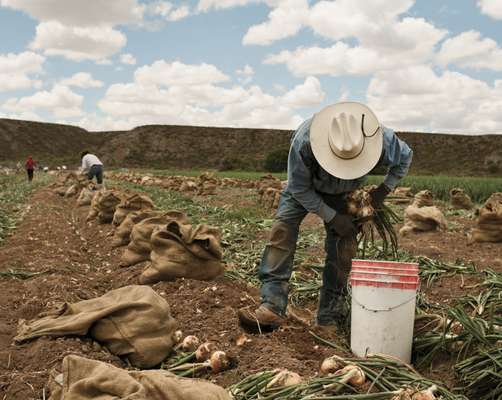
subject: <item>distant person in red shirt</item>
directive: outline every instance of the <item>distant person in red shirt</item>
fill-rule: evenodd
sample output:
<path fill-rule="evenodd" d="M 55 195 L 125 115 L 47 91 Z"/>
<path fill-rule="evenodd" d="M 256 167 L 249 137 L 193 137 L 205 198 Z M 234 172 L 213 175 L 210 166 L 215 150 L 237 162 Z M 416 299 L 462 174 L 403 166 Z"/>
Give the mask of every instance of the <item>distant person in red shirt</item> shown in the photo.
<path fill-rule="evenodd" d="M 29 155 L 27 160 L 25 164 L 25 168 L 27 172 L 29 182 L 31 182 L 33 179 L 34 174 L 34 170 L 37 164 L 36 163 L 33 159 L 31 155 Z"/>

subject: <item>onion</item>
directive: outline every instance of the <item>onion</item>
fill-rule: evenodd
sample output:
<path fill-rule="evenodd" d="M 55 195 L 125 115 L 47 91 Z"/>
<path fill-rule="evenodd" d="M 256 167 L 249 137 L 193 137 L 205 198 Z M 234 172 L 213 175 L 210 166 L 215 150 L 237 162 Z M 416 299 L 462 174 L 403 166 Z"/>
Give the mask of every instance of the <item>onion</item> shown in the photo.
<path fill-rule="evenodd" d="M 213 343 L 209 342 L 205 342 L 199 346 L 195 352 L 195 356 L 197 361 L 202 362 L 208 360 L 213 352 L 215 351 L 215 347 Z"/>
<path fill-rule="evenodd" d="M 437 391 L 437 387 L 436 385 L 432 385 L 432 386 L 425 390 L 419 391 L 421 392 L 416 393 L 412 396 L 412 400 L 435 400 L 436 398 L 434 394 L 435 391 Z"/>
<path fill-rule="evenodd" d="M 211 356 L 209 360 L 209 364 L 211 368 L 214 373 L 218 373 L 225 370 L 229 368 L 231 363 L 230 360 L 225 352 L 221 351 L 215 351 Z"/>
<path fill-rule="evenodd" d="M 294 385 L 301 383 L 303 381 L 302 377 L 298 374 L 294 372 L 287 370 L 280 370 L 276 376 L 268 383 L 267 388 L 278 387 L 282 387 Z"/>
<path fill-rule="evenodd" d="M 182 350 L 186 352 L 192 352 L 196 350 L 200 343 L 199 339 L 196 336 L 190 335 L 186 337 L 182 340 L 181 346 Z"/>
<path fill-rule="evenodd" d="M 183 334 L 181 330 L 177 330 L 173 333 L 172 337 L 172 341 L 173 339 L 174 344 L 177 344 L 182 340 Z"/>
<path fill-rule="evenodd" d="M 344 381 L 354 386 L 360 386 L 364 384 L 366 379 L 363 370 L 359 366 L 350 364 L 334 373 L 338 376 L 343 375 L 344 377 Z"/>
<path fill-rule="evenodd" d="M 343 368 L 343 364 L 336 357 L 329 357 L 325 359 L 322 363 L 320 367 L 320 374 L 321 376 L 325 376 L 334 373 L 338 370 L 342 368 Z"/>

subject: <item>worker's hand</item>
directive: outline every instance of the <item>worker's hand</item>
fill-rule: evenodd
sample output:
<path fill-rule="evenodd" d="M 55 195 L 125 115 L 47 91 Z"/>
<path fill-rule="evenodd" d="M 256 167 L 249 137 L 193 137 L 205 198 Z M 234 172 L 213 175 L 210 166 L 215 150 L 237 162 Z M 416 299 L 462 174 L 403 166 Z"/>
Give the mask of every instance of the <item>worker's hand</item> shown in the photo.
<path fill-rule="evenodd" d="M 332 220 L 327 223 L 327 228 L 342 237 L 349 236 L 354 236 L 358 233 L 354 224 L 351 216 L 344 214 L 337 213 Z"/>
<path fill-rule="evenodd" d="M 372 207 L 375 209 L 379 209 L 381 208 L 386 197 L 390 192 L 391 190 L 383 183 L 381 183 L 376 189 L 370 192 L 371 200 Z"/>

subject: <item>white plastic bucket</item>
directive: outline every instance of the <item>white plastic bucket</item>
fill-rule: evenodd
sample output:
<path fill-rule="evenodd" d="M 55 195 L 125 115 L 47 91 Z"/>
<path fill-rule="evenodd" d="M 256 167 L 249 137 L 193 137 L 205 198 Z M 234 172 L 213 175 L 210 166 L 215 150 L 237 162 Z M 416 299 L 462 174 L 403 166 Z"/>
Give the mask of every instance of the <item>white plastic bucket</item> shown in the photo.
<path fill-rule="evenodd" d="M 362 260 L 353 260 L 350 278 L 352 290 L 351 325 L 351 349 L 355 355 L 363 357 L 371 353 L 382 353 L 397 357 L 408 364 L 411 360 L 416 297 L 419 285 L 418 264 L 412 263 L 389 262 Z"/>

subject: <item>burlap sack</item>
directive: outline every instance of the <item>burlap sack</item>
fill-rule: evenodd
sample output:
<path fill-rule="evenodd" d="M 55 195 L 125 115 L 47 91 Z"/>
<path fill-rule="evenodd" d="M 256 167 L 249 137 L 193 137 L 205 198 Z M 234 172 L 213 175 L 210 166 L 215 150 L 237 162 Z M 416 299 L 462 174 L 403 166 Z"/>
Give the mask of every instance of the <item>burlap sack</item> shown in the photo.
<path fill-rule="evenodd" d="M 95 195 L 91 204 L 91 209 L 87 217 L 87 221 L 93 219 L 97 216 L 99 223 L 111 223 L 115 212 L 116 208 L 121 201 L 123 195 L 119 192 L 112 190 L 105 190 L 99 192 Z"/>
<path fill-rule="evenodd" d="M 204 380 L 179 377 L 165 370 L 133 371 L 128 371 L 100 361 L 92 360 L 74 355 L 68 355 L 63 359 L 62 368 L 62 374 L 53 376 L 48 383 L 51 394 L 49 400 L 231 400 L 230 396 L 223 388 Z"/>
<path fill-rule="evenodd" d="M 431 191 L 429 190 L 422 190 L 417 193 L 414 198 L 412 205 L 416 207 L 428 207 L 433 206 L 433 195 Z"/>
<path fill-rule="evenodd" d="M 264 190 L 263 194 L 261 198 L 261 202 L 265 207 L 275 209 L 278 207 L 280 198 L 282 191 L 282 189 L 272 188 L 272 187 Z"/>
<path fill-rule="evenodd" d="M 117 207 L 113 216 L 112 224 L 116 226 L 120 225 L 128 214 L 134 211 L 145 210 L 149 210 L 154 208 L 153 201 L 147 195 L 143 194 L 138 194 L 136 193 L 122 200 Z"/>
<path fill-rule="evenodd" d="M 463 189 L 458 188 L 454 188 L 450 190 L 450 201 L 454 209 L 462 209 L 469 210 L 473 208 L 473 203 L 470 197 L 465 193 Z"/>
<path fill-rule="evenodd" d="M 94 219 L 98 216 L 99 210 L 99 203 L 104 191 L 101 190 L 96 192 L 91 201 L 91 206 L 88 213 L 86 220 L 89 221 Z"/>
<path fill-rule="evenodd" d="M 502 192 L 498 192 L 492 194 L 479 211 L 479 215 L 476 228 L 473 231 L 471 240 L 477 242 L 502 242 Z"/>
<path fill-rule="evenodd" d="M 212 195 L 216 194 L 216 190 L 219 184 L 219 182 L 214 173 L 207 172 L 200 175 L 199 178 L 198 188 L 197 195 Z"/>
<path fill-rule="evenodd" d="M 121 224 L 116 228 L 112 241 L 112 247 L 114 248 L 127 245 L 130 241 L 130 237 L 132 230 L 135 225 L 148 218 L 159 217 L 165 216 L 169 218 L 179 219 L 185 222 L 186 216 L 182 212 L 174 210 L 165 212 L 152 210 L 146 210 L 142 211 L 137 211 L 129 213 Z"/>
<path fill-rule="evenodd" d="M 185 193 L 192 192 L 196 192 L 198 189 L 197 183 L 191 180 L 187 180 L 187 181 L 182 182 L 179 189 L 180 192 L 187 192 Z"/>
<path fill-rule="evenodd" d="M 73 184 L 69 187 L 68 187 L 64 195 L 65 198 L 68 198 L 73 197 L 77 195 L 80 189 L 80 188 L 79 184 Z"/>
<path fill-rule="evenodd" d="M 172 318 L 168 303 L 152 289 L 148 286 L 132 285 L 113 290 L 100 297 L 71 304 L 65 303 L 58 309 L 39 319 L 28 322 L 21 321 L 15 341 L 20 342 L 43 336 L 89 335 L 115 355 L 126 357 L 131 364 L 139 368 L 150 368 L 162 362 L 172 350 L 174 343 L 172 336 L 176 328 L 176 321 Z"/>
<path fill-rule="evenodd" d="M 151 237 L 155 228 L 164 226 L 174 219 L 179 218 L 183 222 L 185 218 L 184 214 L 180 213 L 182 215 L 163 215 L 145 219 L 133 226 L 130 236 L 130 241 L 121 258 L 120 265 L 122 267 L 132 266 L 141 262 L 150 260 L 151 246 Z"/>
<path fill-rule="evenodd" d="M 413 199 L 412 188 L 410 187 L 396 187 L 389 197 L 389 201 L 392 203 L 397 204 L 405 204 L 410 203 Z"/>
<path fill-rule="evenodd" d="M 84 206 L 91 205 L 92 201 L 92 200 L 97 192 L 95 187 L 93 187 L 95 186 L 91 184 L 82 189 L 77 199 L 77 206 L 79 207 Z"/>
<path fill-rule="evenodd" d="M 151 263 L 140 276 L 140 283 L 145 284 L 155 283 L 159 281 L 167 281 L 179 278 L 185 278 L 201 280 L 209 280 L 215 278 L 223 273 L 222 258 L 222 252 L 220 243 L 221 235 L 219 229 L 205 225 L 194 227 L 174 220 L 161 228 L 154 230 L 151 239 L 152 251 L 150 255 Z"/>
<path fill-rule="evenodd" d="M 405 208 L 404 217 L 404 225 L 400 230 L 400 234 L 404 236 L 410 232 L 421 232 L 432 231 L 440 229 L 447 229 L 447 221 L 442 212 L 436 206 L 428 207 L 418 207 L 413 204 Z"/>
<path fill-rule="evenodd" d="M 66 192 L 69 189 L 65 186 L 58 186 L 53 189 L 53 192 L 61 196 L 65 196 Z"/>

